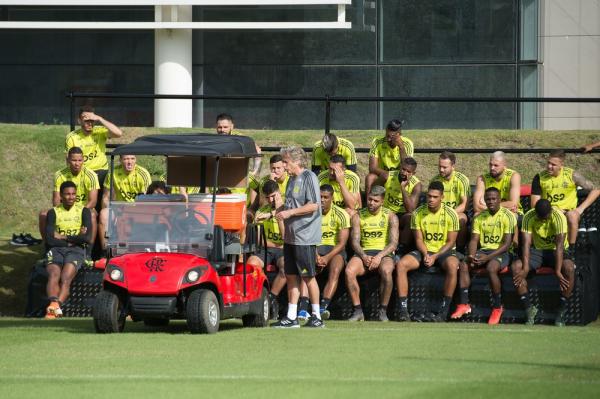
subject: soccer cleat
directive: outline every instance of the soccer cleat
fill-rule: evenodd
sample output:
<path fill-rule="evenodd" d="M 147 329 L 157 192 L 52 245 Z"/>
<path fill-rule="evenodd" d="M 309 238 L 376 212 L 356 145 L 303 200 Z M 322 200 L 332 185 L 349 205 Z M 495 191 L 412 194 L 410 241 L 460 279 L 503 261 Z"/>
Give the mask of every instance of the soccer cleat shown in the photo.
<path fill-rule="evenodd" d="M 48 319 L 54 319 L 60 317 L 62 317 L 63 314 L 59 303 L 55 301 L 52 301 L 46 309 L 46 314 L 45 318 Z"/>
<path fill-rule="evenodd" d="M 469 304 L 458 304 L 456 309 L 453 314 L 449 317 L 452 319 L 459 319 L 465 315 L 471 313 L 472 310 Z"/>
<path fill-rule="evenodd" d="M 271 327 L 276 328 L 299 328 L 300 326 L 297 319 L 293 320 L 289 319 L 286 315 L 282 319 L 272 324 L 271 323 Z"/>
<path fill-rule="evenodd" d="M 382 308 L 379 308 L 378 311 L 378 320 L 382 322 L 388 322 L 389 320 L 387 316 L 387 310 Z"/>
<path fill-rule="evenodd" d="M 25 246 L 29 245 L 25 239 L 25 238 L 21 232 L 21 234 L 17 236 L 17 235 L 13 233 L 12 238 L 10 242 L 11 245 L 16 246 Z"/>
<path fill-rule="evenodd" d="M 326 308 L 322 308 L 321 306 L 320 310 L 320 314 L 322 319 L 324 320 L 328 320 L 330 317 L 330 311 Z"/>
<path fill-rule="evenodd" d="M 353 313 L 349 319 L 348 320 L 348 321 L 353 322 L 360 321 L 364 321 L 364 315 L 363 311 L 359 309 L 355 309 Z"/>
<path fill-rule="evenodd" d="M 410 315 L 407 309 L 402 307 L 398 310 L 397 321 L 402 322 L 406 322 L 411 321 Z"/>
<path fill-rule="evenodd" d="M 562 308 L 557 311 L 557 313 L 554 324 L 558 327 L 564 327 L 565 325 L 564 316 L 565 318 L 566 308 Z"/>
<path fill-rule="evenodd" d="M 527 319 L 525 324 L 530 326 L 534 325 L 535 321 L 535 318 L 538 312 L 538 308 L 537 307 L 533 305 L 526 309 L 526 311 Z"/>
<path fill-rule="evenodd" d="M 500 308 L 493 308 L 489 319 L 488 322 L 489 325 L 496 325 L 500 323 L 502 312 L 503 314 L 503 307 L 498 307 Z"/>
<path fill-rule="evenodd" d="M 325 325 L 322 320 L 313 315 L 311 315 L 304 327 L 315 328 L 323 328 L 326 326 Z"/>
<path fill-rule="evenodd" d="M 308 320 L 310 316 L 308 312 L 305 310 L 300 310 L 298 313 L 298 320 L 303 321 L 304 321 Z"/>
<path fill-rule="evenodd" d="M 444 312 L 440 312 L 436 313 L 434 312 L 430 312 L 423 317 L 423 321 L 428 322 L 445 322 L 446 320 L 447 314 Z"/>

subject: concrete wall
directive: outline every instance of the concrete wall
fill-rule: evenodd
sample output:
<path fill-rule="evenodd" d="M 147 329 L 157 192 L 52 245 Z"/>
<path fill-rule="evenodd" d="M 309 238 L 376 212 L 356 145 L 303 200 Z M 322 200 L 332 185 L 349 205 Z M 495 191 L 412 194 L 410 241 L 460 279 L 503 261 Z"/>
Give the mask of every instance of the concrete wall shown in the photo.
<path fill-rule="evenodd" d="M 540 68 L 541 97 L 600 97 L 600 0 L 540 0 L 542 24 L 540 43 L 542 51 L 541 56 L 544 65 Z M 541 106 L 539 128 L 554 130 L 563 129 L 600 129 L 600 104 L 575 104 L 546 103 Z"/>

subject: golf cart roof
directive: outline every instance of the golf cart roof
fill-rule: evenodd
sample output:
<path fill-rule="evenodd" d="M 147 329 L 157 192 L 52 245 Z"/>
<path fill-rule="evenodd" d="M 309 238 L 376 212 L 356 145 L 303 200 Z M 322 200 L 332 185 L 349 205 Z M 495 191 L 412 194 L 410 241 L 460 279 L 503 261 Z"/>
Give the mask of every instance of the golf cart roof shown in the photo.
<path fill-rule="evenodd" d="M 255 144 L 252 138 L 246 136 L 232 135 L 223 135 L 204 133 L 193 133 L 191 134 L 164 134 L 150 135 L 137 138 L 134 142 L 117 147 L 111 153 L 115 155 L 148 155 L 183 156 L 236 157 L 249 158 L 262 156 L 256 152 Z"/>

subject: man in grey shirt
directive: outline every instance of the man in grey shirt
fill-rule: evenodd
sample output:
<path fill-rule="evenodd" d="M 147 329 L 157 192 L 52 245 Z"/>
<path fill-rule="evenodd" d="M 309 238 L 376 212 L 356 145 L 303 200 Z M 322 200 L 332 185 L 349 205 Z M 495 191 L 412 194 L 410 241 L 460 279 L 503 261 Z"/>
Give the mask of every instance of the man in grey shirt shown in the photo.
<path fill-rule="evenodd" d="M 316 272 L 316 249 L 321 240 L 321 218 L 320 189 L 316 175 L 311 171 L 307 169 L 307 156 L 301 147 L 292 146 L 280 149 L 285 167 L 290 177 L 286 190 L 285 203 L 276 213 L 276 218 L 284 221 L 284 265 L 289 299 L 287 315 L 272 326 L 280 328 L 295 328 L 299 327 L 297 316 L 300 283 L 301 279 L 307 284 L 312 311 L 312 315 L 304 326 L 308 327 L 325 327 L 320 317 L 319 288 L 315 278 Z"/>

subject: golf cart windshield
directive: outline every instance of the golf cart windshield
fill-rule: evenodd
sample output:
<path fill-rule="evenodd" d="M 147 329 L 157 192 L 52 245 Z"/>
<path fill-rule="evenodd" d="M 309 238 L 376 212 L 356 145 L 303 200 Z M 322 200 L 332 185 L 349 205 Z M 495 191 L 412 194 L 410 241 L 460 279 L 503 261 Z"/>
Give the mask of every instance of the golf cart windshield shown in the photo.
<path fill-rule="evenodd" d="M 111 202 L 108 233 L 108 246 L 114 250 L 115 255 L 137 252 L 172 252 L 194 254 L 198 256 L 206 257 L 212 243 L 213 223 L 213 204 L 209 202 L 191 205 L 184 202 Z"/>

